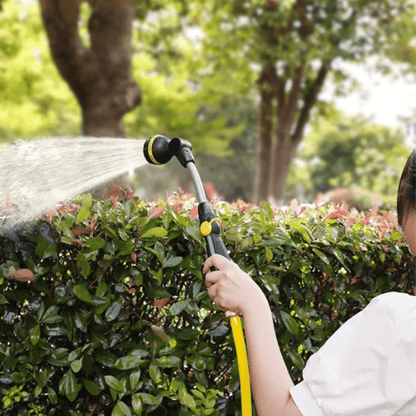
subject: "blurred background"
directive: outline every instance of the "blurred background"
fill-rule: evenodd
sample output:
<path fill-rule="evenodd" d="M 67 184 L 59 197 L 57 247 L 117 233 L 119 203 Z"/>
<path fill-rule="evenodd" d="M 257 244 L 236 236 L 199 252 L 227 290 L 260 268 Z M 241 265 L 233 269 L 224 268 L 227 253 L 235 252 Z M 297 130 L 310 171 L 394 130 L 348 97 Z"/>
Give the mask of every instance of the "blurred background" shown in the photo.
<path fill-rule="evenodd" d="M 18 139 L 31 140 L 42 137 L 74 137 L 83 135 L 145 139 L 156 134 L 184 138 L 192 143 L 198 169 L 204 183 L 211 184 L 218 198 L 232 202 L 239 199 L 256 204 L 265 199 L 282 206 L 295 197 L 302 203 L 342 197 L 359 210 L 375 205 L 394 210 L 400 175 L 411 150 L 416 144 L 416 25 L 414 0 L 341 1 L 305 0 L 229 0 L 188 1 L 92 0 L 75 2 L 40 0 L 0 0 L 0 147 Z M 186 192 L 195 192 L 190 178 L 178 161 L 162 166 L 144 166 L 121 179 L 133 188 L 135 194 L 149 200 L 166 197 L 180 187 Z M 93 190 L 98 194 L 106 189 Z"/>

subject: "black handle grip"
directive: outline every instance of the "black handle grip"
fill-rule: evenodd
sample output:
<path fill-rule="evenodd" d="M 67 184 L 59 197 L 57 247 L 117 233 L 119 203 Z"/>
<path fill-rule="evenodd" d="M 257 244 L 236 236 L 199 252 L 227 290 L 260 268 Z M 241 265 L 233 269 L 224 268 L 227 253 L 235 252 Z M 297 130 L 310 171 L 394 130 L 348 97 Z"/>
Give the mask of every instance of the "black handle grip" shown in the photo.
<path fill-rule="evenodd" d="M 210 254 L 219 254 L 228 259 L 229 260 L 231 260 L 228 254 L 227 250 L 223 241 L 220 235 L 212 233 L 211 235 L 215 253 Z"/>
<path fill-rule="evenodd" d="M 221 237 L 219 234 L 211 233 L 211 234 L 205 237 L 207 245 L 207 249 L 208 257 L 210 257 L 214 254 L 219 254 L 228 259 L 229 260 L 231 260 L 228 254 L 227 250 Z M 210 271 L 216 271 L 219 270 L 215 267 L 211 267 Z"/>

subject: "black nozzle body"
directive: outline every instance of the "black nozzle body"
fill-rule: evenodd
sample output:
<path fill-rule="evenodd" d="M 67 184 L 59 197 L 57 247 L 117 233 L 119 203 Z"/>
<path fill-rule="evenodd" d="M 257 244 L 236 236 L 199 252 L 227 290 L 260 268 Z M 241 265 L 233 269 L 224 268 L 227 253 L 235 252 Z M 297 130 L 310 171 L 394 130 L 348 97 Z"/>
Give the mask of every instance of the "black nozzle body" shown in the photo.
<path fill-rule="evenodd" d="M 161 135 L 157 135 L 145 141 L 143 150 L 146 160 L 152 164 L 158 165 L 167 163 L 175 155 L 184 167 L 190 162 L 196 163 L 192 153 L 192 147 L 191 143 L 185 140 L 177 138 L 173 138 L 170 142 L 167 137 Z"/>
<path fill-rule="evenodd" d="M 157 165 L 164 164 L 168 162 L 173 156 L 169 151 L 168 147 L 169 145 L 169 139 L 164 136 L 160 135 L 153 136 L 155 137 L 147 139 L 144 145 L 143 151 L 146 159 L 149 163 Z"/>

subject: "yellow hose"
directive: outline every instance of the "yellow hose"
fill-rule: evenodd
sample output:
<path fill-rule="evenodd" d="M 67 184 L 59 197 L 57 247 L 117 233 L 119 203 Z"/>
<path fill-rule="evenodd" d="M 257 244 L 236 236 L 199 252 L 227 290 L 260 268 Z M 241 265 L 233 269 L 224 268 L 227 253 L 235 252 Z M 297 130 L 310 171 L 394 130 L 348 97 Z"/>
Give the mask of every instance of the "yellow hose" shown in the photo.
<path fill-rule="evenodd" d="M 239 316 L 233 316 L 231 319 L 231 325 L 235 344 L 238 363 L 240 378 L 241 394 L 242 416 L 251 416 L 252 414 L 251 400 L 250 381 L 248 364 L 247 355 L 241 321 Z"/>

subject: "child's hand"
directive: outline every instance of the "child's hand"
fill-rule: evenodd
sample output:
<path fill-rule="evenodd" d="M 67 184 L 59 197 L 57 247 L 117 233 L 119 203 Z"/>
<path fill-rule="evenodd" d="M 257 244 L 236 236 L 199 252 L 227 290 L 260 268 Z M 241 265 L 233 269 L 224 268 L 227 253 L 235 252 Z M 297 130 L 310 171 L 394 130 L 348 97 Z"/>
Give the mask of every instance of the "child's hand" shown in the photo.
<path fill-rule="evenodd" d="M 220 309 L 227 311 L 226 317 L 243 314 L 247 309 L 261 298 L 267 302 L 265 296 L 259 287 L 248 274 L 242 271 L 237 264 L 218 254 L 215 254 L 207 259 L 204 265 L 203 272 L 208 272 L 212 266 L 216 267 L 218 271 L 210 272 L 206 274 L 206 284 L 208 288 L 208 293 L 211 299 L 217 304 Z"/>

